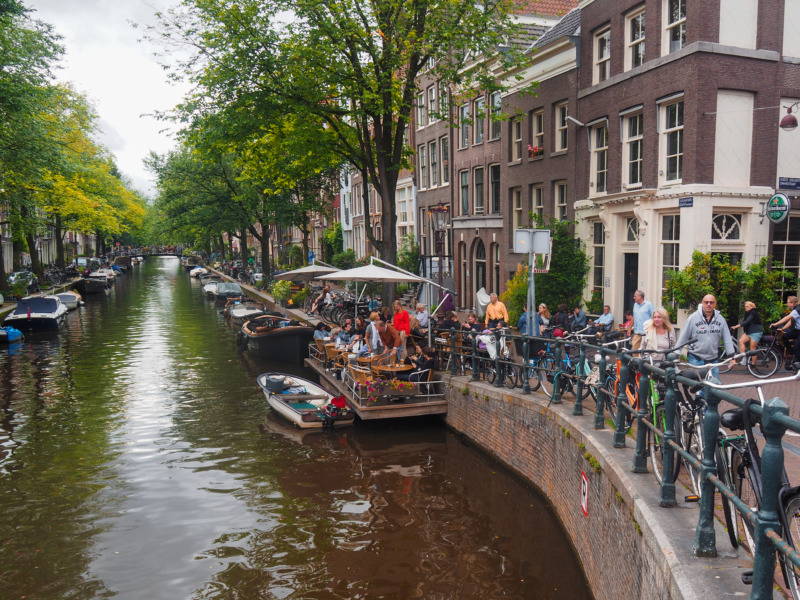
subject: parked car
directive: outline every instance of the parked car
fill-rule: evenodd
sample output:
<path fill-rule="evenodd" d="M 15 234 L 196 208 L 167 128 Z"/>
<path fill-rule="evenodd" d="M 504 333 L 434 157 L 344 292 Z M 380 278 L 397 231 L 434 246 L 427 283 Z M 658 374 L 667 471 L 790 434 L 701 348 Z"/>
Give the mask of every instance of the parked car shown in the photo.
<path fill-rule="evenodd" d="M 258 283 L 262 281 L 263 277 L 263 271 L 260 267 L 253 270 L 252 275 L 252 279 L 254 283 Z"/>
<path fill-rule="evenodd" d="M 26 293 L 23 295 L 29 295 L 37 292 L 40 290 L 39 281 L 35 274 L 29 271 L 16 271 L 8 275 L 8 281 L 12 291 L 19 282 L 25 282 L 26 286 Z"/>

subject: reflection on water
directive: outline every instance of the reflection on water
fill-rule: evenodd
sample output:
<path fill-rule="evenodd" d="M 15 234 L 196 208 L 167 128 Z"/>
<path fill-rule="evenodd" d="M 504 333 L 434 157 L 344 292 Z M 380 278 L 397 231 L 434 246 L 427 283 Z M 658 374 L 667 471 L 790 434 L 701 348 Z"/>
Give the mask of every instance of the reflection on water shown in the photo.
<path fill-rule="evenodd" d="M 276 369 L 307 373 L 236 352 L 234 337 L 219 313 L 172 259 L 152 259 L 123 278 L 109 296 L 90 296 L 85 307 L 69 314 L 66 329 L 56 336 L 27 338 L 17 349 L 0 348 L 0 598 L 18 598 L 589 598 L 585 582 L 569 545 L 545 503 L 533 490 L 457 439 L 437 421 L 370 423 L 329 432 L 301 432 L 272 417 L 254 380 L 259 372 Z"/>

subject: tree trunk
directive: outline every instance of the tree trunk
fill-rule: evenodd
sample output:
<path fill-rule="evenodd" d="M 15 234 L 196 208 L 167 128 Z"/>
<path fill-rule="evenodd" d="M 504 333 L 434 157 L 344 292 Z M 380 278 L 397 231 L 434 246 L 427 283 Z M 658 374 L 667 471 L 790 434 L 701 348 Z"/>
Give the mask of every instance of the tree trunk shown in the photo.
<path fill-rule="evenodd" d="M 31 233 L 26 233 L 26 240 L 30 251 L 31 265 L 32 271 L 42 280 L 44 275 L 35 245 L 35 236 Z"/>
<path fill-rule="evenodd" d="M 247 268 L 248 264 L 249 254 L 247 242 L 248 232 L 246 224 L 241 231 L 241 237 L 240 235 L 241 243 L 241 248 L 242 262 L 243 268 Z"/>
<path fill-rule="evenodd" d="M 55 225 L 54 223 L 57 256 L 56 257 L 56 265 L 63 270 L 65 266 L 64 245 L 60 214 L 56 214 L 55 217 Z"/>
<path fill-rule="evenodd" d="M 2 239 L 2 232 L 0 232 L 0 291 L 7 292 L 9 291 L 9 288 L 7 278 L 7 274 L 5 270 L 4 253 L 4 245 Z"/>
<path fill-rule="evenodd" d="M 23 266 L 22 257 L 23 252 L 21 242 L 16 241 L 12 241 L 12 270 L 17 271 L 21 270 Z"/>

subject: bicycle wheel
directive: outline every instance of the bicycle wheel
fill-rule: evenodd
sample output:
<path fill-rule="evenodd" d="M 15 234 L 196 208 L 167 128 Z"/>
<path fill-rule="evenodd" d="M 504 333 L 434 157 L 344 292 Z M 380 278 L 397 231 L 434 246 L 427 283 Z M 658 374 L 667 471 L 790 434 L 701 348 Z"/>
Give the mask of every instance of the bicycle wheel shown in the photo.
<path fill-rule="evenodd" d="M 701 416 L 695 411 L 687 433 L 685 448 L 687 452 L 700 461 L 702 461 L 705 444 L 703 430 L 703 422 Z M 686 465 L 693 489 L 698 498 L 702 496 L 702 483 L 700 469 L 687 460 Z"/>
<path fill-rule="evenodd" d="M 655 476 L 658 482 L 662 484 L 663 478 L 663 461 L 665 446 L 665 441 L 663 437 L 648 428 L 648 442 L 652 468 Z M 666 428 L 666 412 L 663 404 L 659 404 L 654 411 L 653 424 L 663 432 Z M 672 481 L 676 480 L 680 470 L 680 456 L 674 452 L 673 471 Z M 674 428 L 676 432 L 676 442 L 677 440 L 677 431 L 680 427 L 680 421 L 676 414 Z"/>
<path fill-rule="evenodd" d="M 782 361 L 778 352 L 772 348 L 759 349 L 759 353 L 755 357 L 756 361 L 752 363 L 752 359 L 748 359 L 747 367 L 750 374 L 757 378 L 767 378 L 773 375 L 779 368 Z"/>
<path fill-rule="evenodd" d="M 576 364 L 576 372 L 577 376 L 583 378 L 584 382 L 582 386 L 581 400 L 585 400 L 589 396 L 590 392 L 590 386 L 585 383 L 585 379 L 591 374 L 592 367 L 588 360 L 584 360 L 582 367 L 580 364 Z M 577 382 L 574 386 L 577 387 Z"/>
<path fill-rule="evenodd" d="M 530 364 L 526 366 L 523 366 L 522 370 L 520 374 L 521 381 L 523 377 L 527 377 L 530 387 L 531 391 L 535 391 L 539 389 L 541 385 L 541 382 L 539 378 L 539 372 L 537 366 L 538 365 Z"/>
<path fill-rule="evenodd" d="M 509 364 L 504 364 L 504 384 L 507 388 L 512 389 L 516 388 L 519 380 L 519 376 L 515 365 Z"/>
<path fill-rule="evenodd" d="M 730 470 L 736 495 L 740 497 L 745 504 L 754 510 L 758 510 L 758 502 L 751 478 L 749 467 L 741 451 L 734 449 Z M 754 525 L 736 510 L 736 537 L 740 544 L 752 555 L 754 550 Z"/>
<path fill-rule="evenodd" d="M 800 494 L 796 494 L 785 500 L 784 511 L 786 522 L 786 529 L 783 536 L 786 541 L 798 551 L 798 540 L 800 540 Z M 781 554 L 778 554 L 785 580 L 794 600 L 800 599 L 800 570 L 790 561 Z"/>
<path fill-rule="evenodd" d="M 724 494 L 720 493 L 720 499 L 728 535 L 730 541 L 734 549 L 738 548 L 738 539 L 736 531 L 736 527 L 733 518 L 731 504 L 729 500 Z M 724 459 L 722 449 L 718 444 L 715 450 L 715 460 L 719 479 L 730 489 L 730 479 L 726 463 Z"/>
<path fill-rule="evenodd" d="M 552 397 L 554 376 L 556 371 L 554 358 L 551 355 L 547 355 L 540 360 L 538 366 L 538 375 L 542 391 L 550 398 Z"/>
<path fill-rule="evenodd" d="M 617 413 L 617 404 L 615 392 L 616 388 L 616 379 L 613 377 L 608 377 L 605 383 L 604 388 L 605 392 L 600 392 L 601 397 L 604 399 L 606 411 L 611 419 L 616 423 Z"/>

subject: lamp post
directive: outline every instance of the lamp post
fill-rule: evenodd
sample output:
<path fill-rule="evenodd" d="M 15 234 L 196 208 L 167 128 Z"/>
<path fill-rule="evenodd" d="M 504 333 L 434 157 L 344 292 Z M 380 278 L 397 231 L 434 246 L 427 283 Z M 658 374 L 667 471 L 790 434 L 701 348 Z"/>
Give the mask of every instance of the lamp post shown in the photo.
<path fill-rule="evenodd" d="M 443 270 L 442 266 L 443 260 L 444 245 L 447 225 L 449 220 L 449 207 L 445 206 L 442 202 L 439 202 L 437 207 L 430 209 L 428 218 L 432 218 L 433 227 L 434 227 L 438 258 L 438 279 L 440 302 L 443 298 Z"/>

